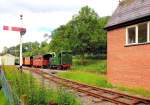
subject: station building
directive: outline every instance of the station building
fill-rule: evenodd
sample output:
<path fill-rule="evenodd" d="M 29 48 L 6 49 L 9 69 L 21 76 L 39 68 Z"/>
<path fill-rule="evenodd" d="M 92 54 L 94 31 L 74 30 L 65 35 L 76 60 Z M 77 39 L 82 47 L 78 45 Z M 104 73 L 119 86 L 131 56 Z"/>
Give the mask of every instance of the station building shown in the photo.
<path fill-rule="evenodd" d="M 9 65 L 7 66 L 15 65 L 15 56 L 14 56 L 10 54 L 6 54 L 2 56 L 1 57 L 1 64 L 4 65 Z"/>
<path fill-rule="evenodd" d="M 150 0 L 121 0 L 117 8 L 110 19 L 105 29 L 107 30 L 107 53 L 108 51 L 107 58 L 107 72 L 108 80 L 113 83 L 118 84 L 135 87 L 142 87 L 146 89 L 150 89 Z"/>

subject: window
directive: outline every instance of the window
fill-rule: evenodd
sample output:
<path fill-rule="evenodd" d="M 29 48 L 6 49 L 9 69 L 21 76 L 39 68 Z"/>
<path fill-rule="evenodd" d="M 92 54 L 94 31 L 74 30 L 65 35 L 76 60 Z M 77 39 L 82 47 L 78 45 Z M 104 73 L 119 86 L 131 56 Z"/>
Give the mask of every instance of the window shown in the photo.
<path fill-rule="evenodd" d="M 150 33 L 150 23 L 146 22 L 145 23 L 141 23 L 136 25 L 127 27 L 126 32 L 126 42 L 127 46 L 129 44 L 138 44 L 143 43 L 150 42 L 150 35 L 149 37 Z"/>
<path fill-rule="evenodd" d="M 138 27 L 138 43 L 142 43 L 147 42 L 147 23 L 141 23 L 143 24 L 139 24 Z"/>
<path fill-rule="evenodd" d="M 128 28 L 128 44 L 130 44 L 135 43 L 136 35 L 136 27 L 130 27 L 132 28 Z"/>

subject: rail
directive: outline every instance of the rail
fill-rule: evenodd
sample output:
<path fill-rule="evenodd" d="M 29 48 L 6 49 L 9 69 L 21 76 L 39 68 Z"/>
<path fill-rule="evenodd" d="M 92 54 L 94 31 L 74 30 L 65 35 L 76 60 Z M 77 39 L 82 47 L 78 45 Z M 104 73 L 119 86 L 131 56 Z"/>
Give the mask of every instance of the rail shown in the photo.
<path fill-rule="evenodd" d="M 98 98 L 102 100 L 101 102 L 106 101 L 110 102 L 116 105 L 150 105 L 150 99 L 147 98 L 134 96 L 126 94 L 119 92 L 114 91 L 102 88 L 95 87 L 80 83 L 70 80 L 59 77 L 52 74 L 50 74 L 44 70 L 38 69 L 34 70 L 34 68 L 30 69 L 32 68 L 27 68 L 25 69 L 31 70 L 35 73 L 39 74 L 39 76 L 42 72 L 42 74 L 45 73 L 46 75 L 42 76 L 46 79 L 48 79 L 64 86 L 71 88 L 77 91 L 88 95 L 93 97 Z"/>

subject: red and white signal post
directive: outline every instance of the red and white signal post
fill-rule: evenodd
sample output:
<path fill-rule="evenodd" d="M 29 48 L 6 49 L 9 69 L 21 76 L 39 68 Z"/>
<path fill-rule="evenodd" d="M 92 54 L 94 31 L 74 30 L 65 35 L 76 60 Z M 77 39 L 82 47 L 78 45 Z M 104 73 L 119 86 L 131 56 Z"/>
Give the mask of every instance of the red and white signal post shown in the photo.
<path fill-rule="evenodd" d="M 26 28 L 23 28 L 23 15 L 20 15 L 21 27 L 13 27 L 7 26 L 3 26 L 3 30 L 13 31 L 17 31 L 20 32 L 20 69 L 22 69 L 22 37 L 26 32 Z"/>

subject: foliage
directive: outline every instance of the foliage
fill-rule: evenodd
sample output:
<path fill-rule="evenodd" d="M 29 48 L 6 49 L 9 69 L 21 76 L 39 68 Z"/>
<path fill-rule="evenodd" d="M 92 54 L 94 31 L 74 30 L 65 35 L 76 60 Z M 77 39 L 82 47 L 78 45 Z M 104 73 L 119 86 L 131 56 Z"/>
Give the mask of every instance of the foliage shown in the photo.
<path fill-rule="evenodd" d="M 84 83 L 95 86 L 109 88 L 107 87 L 111 88 L 113 86 L 108 82 L 107 81 L 107 80 L 105 76 L 103 75 L 91 73 L 83 71 L 71 71 L 67 72 L 63 72 L 58 74 L 59 76 L 69 79 L 75 80 L 79 82 Z"/>
<path fill-rule="evenodd" d="M 91 59 L 85 59 L 85 63 L 86 61 L 85 65 L 81 65 L 80 63 L 80 59 L 78 58 L 74 58 L 73 60 L 73 64 L 71 68 L 71 70 L 82 70 L 87 71 L 100 73 L 104 73 L 105 75 L 106 71 L 107 68 L 105 67 L 107 67 L 106 62 L 106 60 Z"/>
<path fill-rule="evenodd" d="M 55 90 L 51 88 L 47 89 L 43 84 L 42 86 L 36 81 L 37 80 L 33 78 L 31 73 L 29 74 L 27 74 L 23 72 L 22 73 L 18 71 L 15 67 L 11 67 L 3 66 L 3 70 L 5 70 L 5 72 L 7 79 L 12 81 L 12 89 L 19 97 L 23 95 L 27 95 L 28 103 L 28 105 L 48 105 L 49 102 L 53 102 L 53 101 L 59 105 L 73 105 L 72 103 L 76 103 L 74 105 L 81 105 L 80 103 L 72 93 L 68 93 L 64 90 L 60 89 L 59 90 Z M 62 96 L 66 96 L 67 97 L 62 97 Z M 69 97 L 71 98 L 68 98 Z M 68 101 L 65 101 L 66 100 Z"/>
<path fill-rule="evenodd" d="M 65 36 L 67 35 L 67 31 L 65 30 L 67 30 L 67 26 L 63 25 L 53 31 L 52 34 L 52 39 L 50 43 L 50 47 L 52 51 L 58 52 L 64 50 L 70 50 L 70 48 L 68 47 L 70 47 L 68 42 L 69 42 L 68 38 Z"/>
<path fill-rule="evenodd" d="M 46 42 L 44 41 L 40 43 L 38 42 L 31 42 L 23 43 L 22 47 L 23 45 L 23 50 L 22 48 L 23 52 L 23 56 L 35 56 L 36 55 L 48 53 L 50 48 L 49 49 L 49 44 Z M 18 46 L 13 46 L 9 48 L 6 48 L 6 46 L 3 52 L 4 53 L 9 53 L 16 56 L 19 56 L 20 45 L 16 45 Z"/>
<path fill-rule="evenodd" d="M 93 54 L 102 52 L 100 53 L 106 53 L 106 33 L 104 29 L 103 29 L 107 22 L 108 18 L 109 17 L 104 17 L 100 18 L 95 11 L 87 6 L 86 6 L 82 8 L 81 9 L 78 14 L 73 16 L 72 20 L 70 21 L 65 25 L 61 26 L 52 32 L 52 40 L 50 44 L 52 50 L 56 51 L 67 50 L 72 50 L 74 53 L 82 55 L 81 56 L 81 62 L 85 63 L 84 62 L 84 55 L 87 54 Z"/>

